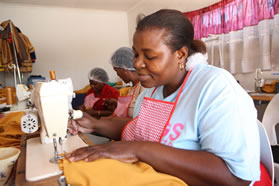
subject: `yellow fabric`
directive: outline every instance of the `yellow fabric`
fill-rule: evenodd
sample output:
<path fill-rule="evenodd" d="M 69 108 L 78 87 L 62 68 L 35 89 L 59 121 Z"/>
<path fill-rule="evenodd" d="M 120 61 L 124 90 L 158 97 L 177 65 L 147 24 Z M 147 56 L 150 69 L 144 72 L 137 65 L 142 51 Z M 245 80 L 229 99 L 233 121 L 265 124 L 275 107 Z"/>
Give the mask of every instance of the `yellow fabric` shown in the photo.
<path fill-rule="evenodd" d="M 74 91 L 74 93 L 79 94 L 87 93 L 91 88 L 90 84 L 88 85 L 82 89 Z"/>
<path fill-rule="evenodd" d="M 8 114 L 2 118 L 0 120 L 0 147 L 19 147 L 20 143 L 20 139 L 22 134 L 24 134 L 21 130 L 20 126 L 20 122 L 22 115 L 23 117 L 24 112 L 14 112 Z"/>
<path fill-rule="evenodd" d="M 120 94 L 120 96 L 127 96 L 129 91 L 132 87 L 126 87 L 122 88 L 119 90 Z"/>
<path fill-rule="evenodd" d="M 275 86 L 277 82 L 279 82 L 278 80 L 275 80 L 270 83 L 265 83 L 262 88 L 262 91 L 268 93 L 274 93 L 275 89 Z"/>
<path fill-rule="evenodd" d="M 70 163 L 68 160 L 64 159 L 58 163 L 62 170 L 64 170 L 64 174 L 66 178 L 67 183 L 73 186 L 79 186 L 77 185 L 86 186 L 149 186 L 187 186 L 187 184 L 180 179 L 176 177 L 169 175 L 157 172 L 149 165 L 142 162 L 138 162 L 133 164 L 129 163 L 124 163 L 117 160 L 109 159 L 101 159 L 91 162 L 86 162 L 82 161 Z"/>
<path fill-rule="evenodd" d="M 123 85 L 123 82 L 122 81 L 118 81 L 116 85 Z"/>

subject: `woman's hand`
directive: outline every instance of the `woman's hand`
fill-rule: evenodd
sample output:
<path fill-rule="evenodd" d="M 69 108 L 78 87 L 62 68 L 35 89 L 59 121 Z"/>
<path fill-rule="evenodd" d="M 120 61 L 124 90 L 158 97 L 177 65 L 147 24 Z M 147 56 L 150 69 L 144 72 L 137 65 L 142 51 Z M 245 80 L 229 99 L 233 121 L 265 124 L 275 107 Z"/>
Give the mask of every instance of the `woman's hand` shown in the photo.
<path fill-rule="evenodd" d="M 83 117 L 79 119 L 75 120 L 69 120 L 68 123 L 68 128 L 70 133 L 74 135 L 78 134 L 78 132 L 85 133 L 90 133 L 94 132 L 94 128 L 95 124 L 97 121 L 96 119 L 92 117 L 88 114 L 85 112 L 83 112 Z"/>
<path fill-rule="evenodd" d="M 136 151 L 137 151 L 140 144 L 141 143 L 135 142 L 128 142 L 119 141 L 115 142 L 112 142 L 100 145 L 95 145 L 81 148 L 74 151 L 70 154 L 65 157 L 70 160 L 69 161 L 73 162 L 81 160 L 88 161 L 93 161 L 100 158 L 107 158 L 119 160 L 119 161 L 131 163 L 136 162 L 140 159 L 137 158 Z"/>
<path fill-rule="evenodd" d="M 77 135 L 79 133 L 77 132 L 86 133 L 91 133 L 95 130 L 91 129 L 89 129 L 81 126 L 77 124 L 78 123 L 74 120 L 69 120 L 68 123 L 68 128 L 69 132 L 73 135 Z"/>
<path fill-rule="evenodd" d="M 116 108 L 117 106 L 117 100 L 113 98 L 107 98 L 109 99 L 105 99 L 104 102 L 105 105 L 108 111 L 109 110 L 113 112 Z"/>
<path fill-rule="evenodd" d="M 82 103 L 82 105 L 78 106 L 78 110 L 80 110 L 84 112 L 85 111 L 86 111 L 85 107 Z"/>

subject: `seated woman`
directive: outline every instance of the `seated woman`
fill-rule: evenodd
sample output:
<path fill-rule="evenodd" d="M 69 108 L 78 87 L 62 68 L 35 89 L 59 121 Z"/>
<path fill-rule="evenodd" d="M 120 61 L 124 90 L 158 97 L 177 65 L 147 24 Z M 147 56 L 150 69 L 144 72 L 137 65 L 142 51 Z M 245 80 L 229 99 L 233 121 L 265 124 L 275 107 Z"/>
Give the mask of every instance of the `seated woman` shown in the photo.
<path fill-rule="evenodd" d="M 120 141 L 115 141 L 100 145 L 90 146 L 78 149 L 66 156 L 72 162 L 81 160 L 92 161 L 102 158 L 109 158 L 127 162 L 141 161 L 150 165 L 159 172 L 178 177 L 190 185 L 249 185 L 260 179 L 260 154 L 259 133 L 257 123 L 257 113 L 252 99 L 236 81 L 230 73 L 223 69 L 206 64 L 206 57 L 199 57 L 199 53 L 196 49 L 196 42 L 193 42 L 194 34 L 193 26 L 183 13 L 175 10 L 160 10 L 139 20 L 133 39 L 134 65 L 140 82 L 146 89 L 137 99 L 133 119 L 116 121 L 104 120 L 98 120 L 85 113 L 82 119 L 68 121 L 70 126 L 75 131 L 93 131 Z M 187 63 L 195 65 L 186 70 Z"/>
<path fill-rule="evenodd" d="M 107 74 L 106 71 L 100 68 L 95 68 L 90 71 L 88 76 L 91 88 L 87 93 L 85 99 L 84 98 L 84 103 L 79 109 L 89 114 L 94 117 L 99 118 L 103 116 L 110 116 L 113 112 L 116 107 L 116 105 L 106 104 L 108 103 L 112 103 L 114 102 L 110 100 L 117 100 L 119 96 L 119 92 L 115 89 L 107 84 L 107 83 L 109 79 Z"/>
<path fill-rule="evenodd" d="M 127 96 L 120 96 L 118 99 L 118 103 L 113 115 L 117 117 L 128 117 L 132 118 L 133 116 L 134 107 L 138 96 L 144 89 L 141 85 L 138 79 L 138 77 L 135 69 L 133 66 L 133 52 L 131 48 L 126 47 L 122 47 L 117 50 L 114 53 L 111 58 L 111 63 L 118 76 L 126 83 L 132 83 L 133 87 L 129 89 Z"/>

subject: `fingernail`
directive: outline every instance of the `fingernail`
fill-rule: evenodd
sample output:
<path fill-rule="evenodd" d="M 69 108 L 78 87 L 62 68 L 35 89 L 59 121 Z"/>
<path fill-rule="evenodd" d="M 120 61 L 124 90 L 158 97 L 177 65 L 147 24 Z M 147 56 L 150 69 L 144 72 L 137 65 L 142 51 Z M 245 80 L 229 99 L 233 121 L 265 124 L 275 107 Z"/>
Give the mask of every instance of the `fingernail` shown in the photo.
<path fill-rule="evenodd" d="M 74 159 L 76 158 L 73 157 L 69 158 L 69 162 L 70 160 L 71 162 L 75 160 Z"/>
<path fill-rule="evenodd" d="M 88 158 L 87 158 L 83 161 L 88 162 Z"/>

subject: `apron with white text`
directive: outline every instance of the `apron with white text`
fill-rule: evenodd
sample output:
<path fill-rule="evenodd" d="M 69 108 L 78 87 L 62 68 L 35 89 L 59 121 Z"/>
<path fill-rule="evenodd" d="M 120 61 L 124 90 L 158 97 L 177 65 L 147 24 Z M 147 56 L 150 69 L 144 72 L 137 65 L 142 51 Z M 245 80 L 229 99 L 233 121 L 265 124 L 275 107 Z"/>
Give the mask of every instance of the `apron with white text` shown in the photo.
<path fill-rule="evenodd" d="M 175 102 L 170 102 L 144 97 L 143 102 L 142 102 L 138 116 L 136 117 L 126 125 L 121 135 L 121 140 L 126 141 L 147 141 L 160 142 L 164 131 L 170 121 L 172 115 L 176 106 L 178 100 L 185 84 L 188 78 L 192 71 L 192 68 L 188 73 L 180 89 L 176 98 Z M 151 96 L 153 95 L 157 88 L 155 88 Z"/>

